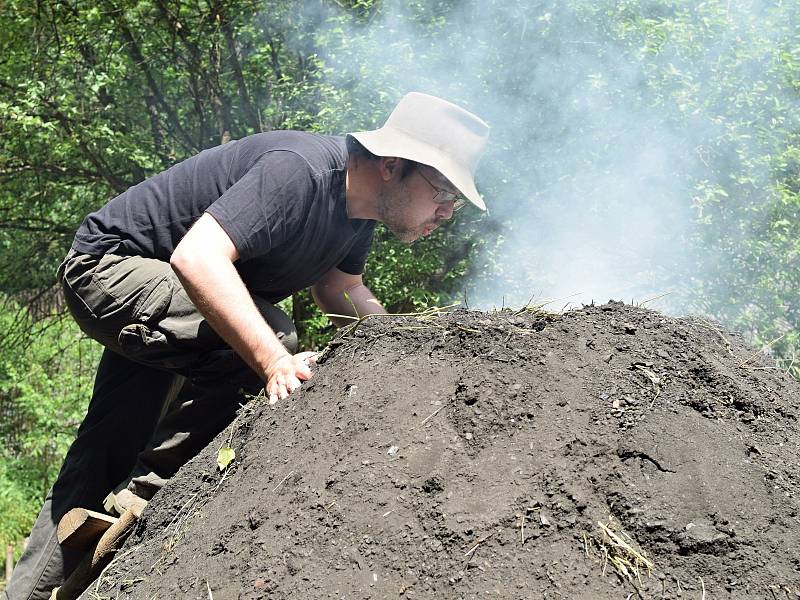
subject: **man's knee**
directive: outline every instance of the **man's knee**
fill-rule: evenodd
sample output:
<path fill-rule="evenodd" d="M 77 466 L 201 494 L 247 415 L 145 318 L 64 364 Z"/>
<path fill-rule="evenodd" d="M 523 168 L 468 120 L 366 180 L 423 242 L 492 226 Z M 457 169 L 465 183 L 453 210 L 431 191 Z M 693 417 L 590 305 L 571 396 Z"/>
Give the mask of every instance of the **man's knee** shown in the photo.
<path fill-rule="evenodd" d="M 257 296 L 253 296 L 256 306 L 265 320 L 289 353 L 294 354 L 298 352 L 298 337 L 294 323 L 288 315 L 274 305 Z"/>

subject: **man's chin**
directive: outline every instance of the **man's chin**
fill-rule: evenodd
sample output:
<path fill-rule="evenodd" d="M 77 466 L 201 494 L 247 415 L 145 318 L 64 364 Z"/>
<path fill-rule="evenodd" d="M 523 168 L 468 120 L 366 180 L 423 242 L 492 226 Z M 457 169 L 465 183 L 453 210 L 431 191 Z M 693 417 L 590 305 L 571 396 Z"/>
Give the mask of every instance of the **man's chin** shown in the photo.
<path fill-rule="evenodd" d="M 403 243 L 410 244 L 422 237 L 422 232 L 416 230 L 406 229 L 400 229 L 390 228 L 394 236 Z"/>
<path fill-rule="evenodd" d="M 404 236 L 398 236 L 399 240 L 404 243 L 408 245 L 412 244 L 416 241 L 422 236 L 418 233 L 412 232 Z"/>

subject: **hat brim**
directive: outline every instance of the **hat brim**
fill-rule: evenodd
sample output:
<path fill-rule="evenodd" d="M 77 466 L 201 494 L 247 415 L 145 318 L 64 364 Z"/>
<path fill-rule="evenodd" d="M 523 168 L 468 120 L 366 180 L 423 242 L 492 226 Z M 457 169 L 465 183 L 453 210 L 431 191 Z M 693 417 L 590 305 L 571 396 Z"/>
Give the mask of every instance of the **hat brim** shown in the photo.
<path fill-rule="evenodd" d="M 467 168 L 453 159 L 441 149 L 421 141 L 410 136 L 401 130 L 387 126 L 375 130 L 349 133 L 368 150 L 378 156 L 393 156 L 418 162 L 434 168 L 450 181 L 468 201 L 481 210 L 486 211 L 486 205 L 477 190 L 471 173 Z"/>

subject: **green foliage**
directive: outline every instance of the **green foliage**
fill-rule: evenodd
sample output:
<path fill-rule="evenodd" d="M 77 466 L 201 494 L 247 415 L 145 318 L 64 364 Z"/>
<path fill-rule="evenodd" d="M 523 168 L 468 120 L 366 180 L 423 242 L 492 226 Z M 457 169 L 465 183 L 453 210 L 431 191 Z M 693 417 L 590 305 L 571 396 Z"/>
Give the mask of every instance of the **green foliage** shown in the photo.
<path fill-rule="evenodd" d="M 798 130 L 797 110 L 800 48 L 800 8 L 796 4 L 756 3 L 746 17 L 730 17 L 730 4 L 715 2 L 702 4 L 702 10 L 676 6 L 668 17 L 645 22 L 633 7 L 626 37 L 638 36 L 649 50 L 643 59 L 656 103 L 673 103 L 685 117 L 714 126 L 717 134 L 705 138 L 697 151 L 704 168 L 695 186 L 694 206 L 698 223 L 692 243 L 703 274 L 694 303 L 698 309 L 749 332 L 757 344 L 768 344 L 788 368 L 798 348 L 799 305 L 798 300 L 798 209 L 800 205 L 797 182 Z"/>
<path fill-rule="evenodd" d="M 320 108 L 320 98 L 340 93 L 324 82 L 313 42 L 314 29 L 326 12 L 322 8 L 297 15 L 298 2 L 271 2 L 267 12 L 256 2 L 174 2 L 163 0 L 129 3 L 115 1 L 34 4 L 13 0 L 0 5 L 3 26 L 0 36 L 0 158 L 0 288 L 10 292 L 50 284 L 56 263 L 65 253 L 77 226 L 86 214 L 126 188 L 188 156 L 233 137 L 279 128 L 325 129 L 328 124 Z"/>
<path fill-rule="evenodd" d="M 55 479 L 65 452 L 72 440 L 85 411 L 91 390 L 94 368 L 99 358 L 99 346 L 84 338 L 72 320 L 52 317 L 28 325 L 37 332 L 28 339 L 21 353 L 19 347 L 0 349 L 0 480 L 0 546 L 19 540 L 28 532 L 47 491 Z M 10 329 L 10 322 L 21 318 L 19 306 L 5 297 L 0 305 L 0 325 L 4 331 Z"/>
<path fill-rule="evenodd" d="M 407 247 L 379 228 L 364 279 L 390 310 L 404 312 L 471 298 L 466 286 L 493 286 L 507 297 L 528 299 L 541 288 L 548 269 L 535 267 L 548 250 L 548 215 L 569 211 L 569 198 L 598 198 L 585 206 L 587 223 L 611 200 L 597 192 L 598 180 L 613 188 L 620 140 L 609 133 L 613 119 L 655 121 L 645 132 L 679 131 L 686 150 L 675 155 L 663 178 L 680 188 L 681 206 L 664 203 L 665 228 L 677 211 L 691 223 L 674 241 L 689 256 L 689 264 L 667 262 L 647 275 L 665 289 L 677 289 L 684 305 L 746 331 L 757 344 L 767 345 L 785 368 L 800 376 L 794 357 L 800 348 L 800 68 L 800 5 L 787 1 L 681 3 L 675 0 L 457 1 L 300 0 L 161 0 L 39 1 L 7 0 L 0 4 L 0 289 L 0 400 L 3 412 L 0 487 L 0 542 L 25 532 L 81 415 L 97 350 L 67 321 L 27 319 L 42 292 L 52 287 L 55 271 L 84 215 L 133 184 L 205 148 L 259 131 L 291 127 L 332 134 L 379 126 L 399 96 L 412 89 L 444 96 L 488 119 L 494 131 L 478 180 L 492 212 L 487 218 L 468 208 L 425 240 Z M 334 330 L 303 291 L 287 302 L 305 347 L 320 347 Z M 526 254 L 507 259 L 512 238 L 527 241 Z M 659 202 L 657 181 L 649 202 Z"/>
<path fill-rule="evenodd" d="M 0 539 L 4 548 L 7 543 L 12 543 L 24 537 L 31 529 L 36 513 L 32 508 L 30 498 L 14 473 L 10 473 L 4 459 L 0 464 L 0 511 L 3 516 L 0 520 Z"/>

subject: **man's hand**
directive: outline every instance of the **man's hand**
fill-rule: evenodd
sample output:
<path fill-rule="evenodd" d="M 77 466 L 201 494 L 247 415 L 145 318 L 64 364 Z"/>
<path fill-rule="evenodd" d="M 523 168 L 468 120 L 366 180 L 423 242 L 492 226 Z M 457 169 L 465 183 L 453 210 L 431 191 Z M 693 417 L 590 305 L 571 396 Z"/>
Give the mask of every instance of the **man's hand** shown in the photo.
<path fill-rule="evenodd" d="M 303 381 L 310 379 L 313 375 L 309 367 L 316 361 L 317 353 L 313 352 L 304 352 L 293 355 L 287 354 L 279 357 L 267 367 L 268 380 L 265 389 L 271 406 L 283 399 L 300 386 Z"/>

